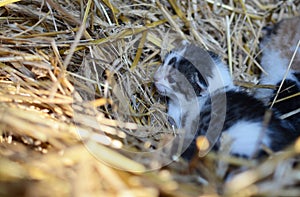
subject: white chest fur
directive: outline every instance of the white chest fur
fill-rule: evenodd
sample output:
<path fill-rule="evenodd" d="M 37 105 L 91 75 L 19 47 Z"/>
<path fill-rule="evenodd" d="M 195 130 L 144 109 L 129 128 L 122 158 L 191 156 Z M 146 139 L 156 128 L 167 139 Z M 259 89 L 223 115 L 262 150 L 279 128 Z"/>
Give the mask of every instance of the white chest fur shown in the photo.
<path fill-rule="evenodd" d="M 168 115 L 174 120 L 176 124 L 175 126 L 179 128 L 181 127 L 181 117 L 182 112 L 180 108 L 179 102 L 175 102 L 174 100 L 170 100 L 168 104 Z"/>
<path fill-rule="evenodd" d="M 230 148 L 230 152 L 234 154 L 241 155 L 243 155 L 249 157 L 253 156 L 258 149 L 259 149 L 261 144 L 263 144 L 269 147 L 270 145 L 270 139 L 266 136 L 267 131 L 263 131 L 264 128 L 261 122 L 239 121 L 231 127 L 226 131 L 223 132 L 227 134 L 229 134 L 228 135 L 232 141 L 232 143 Z"/>

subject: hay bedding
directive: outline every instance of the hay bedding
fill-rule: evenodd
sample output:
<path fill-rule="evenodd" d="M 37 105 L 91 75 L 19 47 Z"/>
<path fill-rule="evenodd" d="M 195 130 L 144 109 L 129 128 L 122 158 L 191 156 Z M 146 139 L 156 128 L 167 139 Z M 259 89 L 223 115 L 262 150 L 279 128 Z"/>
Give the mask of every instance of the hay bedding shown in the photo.
<path fill-rule="evenodd" d="M 156 93 L 151 81 L 152 74 L 160 64 L 162 56 L 175 45 L 177 40 L 187 39 L 219 54 L 228 65 L 237 83 L 249 87 L 255 86 L 260 69 L 258 45 L 262 27 L 269 23 L 274 23 L 283 18 L 299 15 L 300 1 L 215 1 L 211 0 L 195 1 L 91 1 L 45 0 L 17 1 L 11 5 L 5 0 L 0 2 L 0 68 L 1 131 L 0 142 L 0 196 L 7 196 L 163 196 L 217 196 L 221 195 L 234 196 L 299 196 L 299 165 L 296 161 L 300 146 L 298 142 L 285 152 L 276 154 L 265 161 L 250 161 L 232 157 L 225 153 L 219 155 L 212 153 L 196 162 L 188 164 L 180 160 L 164 167 L 168 160 L 158 154 L 139 154 L 156 150 L 167 142 L 174 131 L 167 123 L 164 102 Z M 225 177 L 228 173 L 233 178 L 225 183 Z M 246 171 L 239 173 L 240 168 Z"/>

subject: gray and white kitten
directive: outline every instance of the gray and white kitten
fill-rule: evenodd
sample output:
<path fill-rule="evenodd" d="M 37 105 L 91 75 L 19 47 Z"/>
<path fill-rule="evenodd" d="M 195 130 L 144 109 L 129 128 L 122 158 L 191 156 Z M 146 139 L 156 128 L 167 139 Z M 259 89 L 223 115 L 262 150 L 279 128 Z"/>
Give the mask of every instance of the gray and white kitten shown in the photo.
<path fill-rule="evenodd" d="M 182 150 L 184 158 L 190 159 L 196 151 L 195 140 L 197 136 L 202 135 L 208 140 L 211 148 L 218 149 L 222 144 L 221 136 L 226 133 L 232 140 L 230 151 L 233 154 L 247 157 L 251 157 L 259 155 L 263 152 L 261 146 L 263 144 L 273 150 L 278 151 L 282 149 L 292 142 L 296 138 L 294 128 L 289 124 L 279 118 L 276 113 L 272 113 L 270 120 L 264 120 L 265 114 L 267 109 L 261 101 L 249 95 L 233 85 L 230 75 L 226 66 L 221 62 L 217 56 L 202 49 L 194 45 L 186 43 L 177 49 L 167 54 L 163 62 L 154 75 L 154 82 L 157 89 L 160 94 L 168 98 L 168 115 L 175 121 L 177 128 L 181 128 L 186 132 L 182 136 L 184 145 Z M 210 149 L 207 149 L 200 154 L 205 154 Z M 174 146 L 178 146 L 179 140 Z"/>
<path fill-rule="evenodd" d="M 277 100 L 283 99 L 296 94 L 300 92 L 300 47 L 296 52 L 297 45 L 300 40 L 300 17 L 292 17 L 294 18 L 285 19 L 272 26 L 264 27 L 265 35 L 262 39 L 260 46 L 262 53 L 261 64 L 263 68 L 267 73 L 262 73 L 260 80 L 260 84 L 276 85 L 276 90 L 268 89 L 259 89 L 256 94 L 256 97 L 269 103 L 272 103 L 278 91 L 279 86 L 282 83 L 282 87 L 279 92 Z M 287 115 L 285 119 L 292 123 L 300 134 L 300 95 L 275 103 L 273 107 L 283 115 Z M 294 54 L 295 54 L 293 61 L 291 63 L 291 69 L 287 69 Z M 287 78 L 282 82 L 283 78 L 287 72 Z"/>

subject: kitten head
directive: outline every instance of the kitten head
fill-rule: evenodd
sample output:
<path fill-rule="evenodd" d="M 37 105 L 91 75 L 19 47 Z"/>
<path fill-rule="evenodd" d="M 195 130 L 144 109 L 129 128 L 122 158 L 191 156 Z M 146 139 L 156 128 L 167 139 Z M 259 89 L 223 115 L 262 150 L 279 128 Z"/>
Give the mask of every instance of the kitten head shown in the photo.
<path fill-rule="evenodd" d="M 203 91 L 207 89 L 207 84 L 205 80 L 199 71 L 195 67 L 192 63 L 182 56 L 183 55 L 176 51 L 172 51 L 166 55 L 165 59 L 160 67 L 159 67 L 154 76 L 154 80 L 158 91 L 163 95 L 167 96 L 171 98 L 174 96 L 185 95 L 188 97 L 194 93 L 199 97 Z"/>
<path fill-rule="evenodd" d="M 176 97 L 177 99 L 184 98 L 188 100 L 192 98 L 192 96 L 200 97 L 209 93 L 221 87 L 227 86 L 232 84 L 230 76 L 228 71 L 224 64 L 223 65 L 214 53 L 210 53 L 199 47 L 191 44 L 184 44 L 184 45 L 166 55 L 162 65 L 159 67 L 154 76 L 154 81 L 156 86 L 159 93 L 168 97 L 171 99 Z"/>

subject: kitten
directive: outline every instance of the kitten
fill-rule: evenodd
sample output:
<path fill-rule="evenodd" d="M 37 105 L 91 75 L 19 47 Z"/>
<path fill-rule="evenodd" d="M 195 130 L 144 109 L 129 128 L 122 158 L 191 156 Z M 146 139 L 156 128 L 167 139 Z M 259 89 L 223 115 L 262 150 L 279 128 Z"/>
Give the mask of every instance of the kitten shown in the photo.
<path fill-rule="evenodd" d="M 296 51 L 297 44 L 300 40 L 300 17 L 293 17 L 295 18 L 285 19 L 271 27 L 265 27 L 266 34 L 263 38 L 260 46 L 262 51 L 261 65 L 268 74 L 261 74 L 260 83 L 263 84 L 276 85 L 276 90 L 266 89 L 259 89 L 256 94 L 257 98 L 264 100 L 270 103 L 274 101 L 279 87 L 282 83 L 282 87 L 279 92 L 278 96 L 276 100 L 282 99 L 300 92 L 300 48 Z M 300 132 L 300 98 L 299 95 L 277 103 L 275 103 L 273 107 L 283 115 L 287 114 L 286 119 L 292 123 L 296 128 L 296 130 Z M 288 71 L 288 67 L 294 53 L 295 53 L 294 59 L 291 65 L 291 69 Z M 287 71 L 287 78 L 282 82 L 283 78 Z"/>
<path fill-rule="evenodd" d="M 210 147 L 200 154 L 206 154 L 210 148 L 218 149 L 222 144 L 220 138 L 226 132 L 232 140 L 230 148 L 230 153 L 247 157 L 255 156 L 256 153 L 262 153 L 261 144 L 263 144 L 275 151 L 280 150 L 286 146 L 295 139 L 293 128 L 283 120 L 279 119 L 276 113 L 273 113 L 267 125 L 264 124 L 264 117 L 266 108 L 262 102 L 235 87 L 232 82 L 230 75 L 226 66 L 221 62 L 217 56 L 191 44 L 185 44 L 176 50 L 169 53 L 165 58 L 161 67 L 159 67 L 154 76 L 154 82 L 157 89 L 160 94 L 168 98 L 168 114 L 174 121 L 177 127 L 184 129 L 185 133 L 179 137 L 183 138 L 183 157 L 189 160 L 196 151 L 195 138 L 200 135 L 204 135 L 209 142 Z M 174 147 L 177 148 L 180 139 L 176 139 Z"/>

